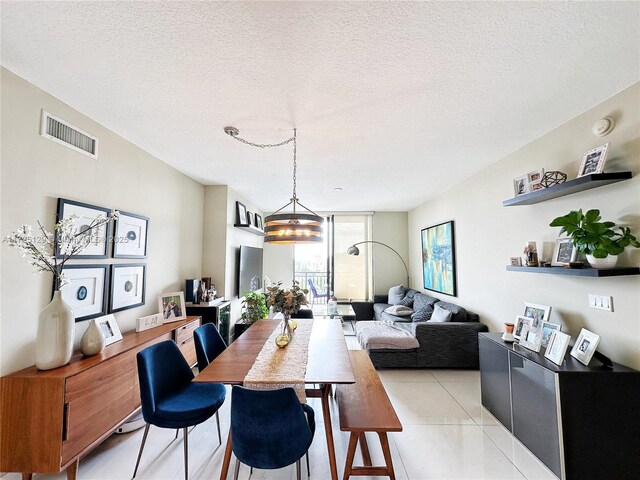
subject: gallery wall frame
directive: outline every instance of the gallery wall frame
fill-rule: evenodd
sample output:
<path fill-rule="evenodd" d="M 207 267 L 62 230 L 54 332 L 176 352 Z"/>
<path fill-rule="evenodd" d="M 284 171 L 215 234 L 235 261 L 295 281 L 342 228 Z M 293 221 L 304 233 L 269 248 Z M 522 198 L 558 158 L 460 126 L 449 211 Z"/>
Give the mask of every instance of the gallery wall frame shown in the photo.
<path fill-rule="evenodd" d="M 70 283 L 61 288 L 61 295 L 64 301 L 73 309 L 76 323 L 77 322 L 101 316 L 106 315 L 107 311 L 107 287 L 109 283 L 109 265 L 103 264 L 75 264 L 73 265 L 65 264 L 63 270 Z"/>
<path fill-rule="evenodd" d="M 111 282 L 109 312 L 116 312 L 145 305 L 146 276 L 146 264 L 142 263 L 111 264 Z"/>
<path fill-rule="evenodd" d="M 113 251 L 113 258 L 132 258 L 139 259 L 146 258 L 147 253 L 149 218 L 145 216 L 128 212 L 119 211 L 119 215 L 115 223 L 115 227 Z"/>
<path fill-rule="evenodd" d="M 75 215 L 79 217 L 73 222 L 80 232 L 87 228 L 95 220 L 98 215 L 103 214 L 106 216 L 111 215 L 112 210 L 107 208 L 80 202 L 63 198 L 59 198 L 57 208 L 57 222 Z M 91 233 L 92 239 L 91 243 L 79 254 L 74 256 L 74 259 L 95 259 L 108 258 L 109 254 L 109 246 L 110 222 L 106 222 Z M 58 245 L 56 245 L 56 257 L 61 258 Z"/>

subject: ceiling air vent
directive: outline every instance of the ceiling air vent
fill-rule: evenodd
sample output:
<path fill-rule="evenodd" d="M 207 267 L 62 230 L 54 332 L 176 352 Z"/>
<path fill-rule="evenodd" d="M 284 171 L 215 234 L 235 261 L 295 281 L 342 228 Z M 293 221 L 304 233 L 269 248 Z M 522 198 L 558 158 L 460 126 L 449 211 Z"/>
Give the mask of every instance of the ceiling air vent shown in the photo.
<path fill-rule="evenodd" d="M 98 150 L 98 139 L 88 133 L 83 131 L 69 123 L 43 110 L 42 109 L 41 130 L 41 135 L 91 157 L 97 160 Z"/>

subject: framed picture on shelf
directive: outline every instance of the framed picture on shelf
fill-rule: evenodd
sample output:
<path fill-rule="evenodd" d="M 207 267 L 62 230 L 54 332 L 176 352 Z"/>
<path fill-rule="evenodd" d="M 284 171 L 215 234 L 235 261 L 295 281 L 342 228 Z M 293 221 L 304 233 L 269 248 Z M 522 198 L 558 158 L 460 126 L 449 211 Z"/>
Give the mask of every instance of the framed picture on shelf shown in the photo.
<path fill-rule="evenodd" d="M 514 189 L 514 193 L 516 197 L 524 194 L 529 193 L 528 179 L 526 175 L 513 179 Z"/>
<path fill-rule="evenodd" d="M 570 238 L 557 238 L 556 241 L 555 247 L 551 264 L 553 266 L 562 266 L 567 263 L 574 262 L 577 256 L 577 251 L 574 246 Z"/>
<path fill-rule="evenodd" d="M 247 212 L 247 221 L 248 225 L 252 225 L 255 226 L 254 219 L 254 213 L 252 212 Z"/>
<path fill-rule="evenodd" d="M 585 365 L 588 365 L 600 341 L 601 337 L 594 333 L 583 328 L 580 333 L 576 342 L 571 351 L 571 356 L 572 356 Z"/>
<path fill-rule="evenodd" d="M 541 348 L 542 332 L 539 328 L 535 328 L 531 325 L 523 325 L 522 329 L 520 333 L 519 344 L 524 347 L 535 352 L 539 352 Z"/>
<path fill-rule="evenodd" d="M 580 177 L 592 174 L 598 174 L 603 172 L 609 143 L 600 146 L 585 153 L 580 166 L 577 177 Z"/>
<path fill-rule="evenodd" d="M 61 296 L 73 310 L 76 322 L 85 320 L 101 316 L 107 314 L 107 292 L 106 287 L 108 284 L 108 265 L 64 265 L 63 271 L 70 283 L 61 288 Z"/>
<path fill-rule="evenodd" d="M 110 312 L 116 312 L 144 305 L 145 301 L 146 271 L 146 264 L 112 264 L 111 281 Z"/>
<path fill-rule="evenodd" d="M 515 339 L 520 339 L 522 331 L 525 326 L 531 326 L 532 320 L 531 318 L 518 315 L 515 320 L 515 324 L 514 328 L 513 335 Z"/>
<path fill-rule="evenodd" d="M 89 228 L 95 222 L 97 217 L 101 215 L 105 217 L 111 214 L 111 210 L 106 208 L 61 198 L 59 198 L 57 209 L 57 222 L 67 219 L 75 215 L 76 217 L 73 222 L 79 233 L 85 232 L 90 238 L 88 245 L 84 248 L 80 254 L 74 256 L 74 259 L 89 259 L 108 258 L 108 242 L 110 231 L 110 221 L 97 228 Z M 57 244 L 56 249 L 56 256 L 60 258 L 59 246 Z"/>
<path fill-rule="evenodd" d="M 255 217 L 255 226 L 261 230 L 263 229 L 263 224 L 262 217 L 258 214 L 256 212 Z"/>
<path fill-rule="evenodd" d="M 113 255 L 114 258 L 145 258 L 147 254 L 147 238 L 149 218 L 141 215 L 121 211 L 115 223 L 115 229 Z"/>
<path fill-rule="evenodd" d="M 248 220 L 246 206 L 242 203 L 238 201 L 236 201 L 236 221 L 238 225 L 242 225 L 244 226 L 248 225 Z"/>
<path fill-rule="evenodd" d="M 510 262 L 511 266 L 522 266 L 522 261 L 521 257 L 510 257 Z"/>
<path fill-rule="evenodd" d="M 453 296 L 456 296 L 456 276 L 454 222 L 450 221 L 426 228 L 421 230 L 422 252 L 423 284 L 425 289 L 431 290 Z"/>
<path fill-rule="evenodd" d="M 527 180 L 529 191 L 535 191 L 543 189 L 544 187 L 541 181 L 544 175 L 544 169 L 540 169 L 527 173 Z"/>
<path fill-rule="evenodd" d="M 562 365 L 571 336 L 556 330 L 551 333 L 544 356 L 551 361 L 558 365 Z"/>
<path fill-rule="evenodd" d="M 549 321 L 551 310 L 552 307 L 524 302 L 525 307 L 523 315 L 527 317 L 532 319 L 532 328 L 540 328 L 542 322 Z"/>
<path fill-rule="evenodd" d="M 184 297 L 184 292 L 171 292 L 158 295 L 158 304 L 159 312 L 162 313 L 164 323 L 172 322 L 187 319 Z"/>
<path fill-rule="evenodd" d="M 107 346 L 118 341 L 122 340 L 122 335 L 114 315 L 110 314 L 96 319 L 96 323 L 98 327 L 102 332 L 105 337 L 105 345 Z"/>
<path fill-rule="evenodd" d="M 542 347 L 547 347 L 551 336 L 554 331 L 561 331 L 561 325 L 548 322 L 544 321 L 546 322 L 542 322 L 541 331 L 542 329 L 542 344 L 541 342 Z"/>

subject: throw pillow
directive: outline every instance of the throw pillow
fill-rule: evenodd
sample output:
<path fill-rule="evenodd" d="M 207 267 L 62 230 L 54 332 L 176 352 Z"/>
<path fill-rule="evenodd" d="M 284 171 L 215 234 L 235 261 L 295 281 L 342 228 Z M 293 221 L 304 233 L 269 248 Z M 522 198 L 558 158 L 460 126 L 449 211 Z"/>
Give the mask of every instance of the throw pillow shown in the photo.
<path fill-rule="evenodd" d="M 438 304 L 442 309 L 450 311 L 452 313 L 451 322 L 467 322 L 467 313 L 466 309 L 460 306 L 451 303 L 445 302 L 439 302 Z"/>
<path fill-rule="evenodd" d="M 404 297 L 405 293 L 405 289 L 403 285 L 399 285 L 390 288 L 388 294 L 388 303 L 392 305 L 397 305 Z"/>
<path fill-rule="evenodd" d="M 428 305 L 419 310 L 415 310 L 411 316 L 412 322 L 424 322 L 428 321 L 431 317 L 433 313 L 433 305 Z"/>
<path fill-rule="evenodd" d="M 392 315 L 401 316 L 408 316 L 414 313 L 413 309 L 410 308 L 402 305 L 393 305 L 384 310 L 386 311 L 385 312 Z"/>
<path fill-rule="evenodd" d="M 404 298 L 397 304 L 400 305 L 404 305 L 402 306 L 412 307 L 414 300 L 414 296 L 416 292 L 416 291 L 412 289 L 407 289 Z"/>
<path fill-rule="evenodd" d="M 429 306 L 433 307 L 433 304 L 439 301 L 437 298 L 426 295 L 419 292 L 415 292 L 413 300 L 413 308 L 416 312 L 421 310 Z"/>
<path fill-rule="evenodd" d="M 447 322 L 451 321 L 452 316 L 452 312 L 444 309 L 445 308 L 440 307 L 439 303 L 435 303 L 434 310 L 430 320 L 427 322 Z"/>

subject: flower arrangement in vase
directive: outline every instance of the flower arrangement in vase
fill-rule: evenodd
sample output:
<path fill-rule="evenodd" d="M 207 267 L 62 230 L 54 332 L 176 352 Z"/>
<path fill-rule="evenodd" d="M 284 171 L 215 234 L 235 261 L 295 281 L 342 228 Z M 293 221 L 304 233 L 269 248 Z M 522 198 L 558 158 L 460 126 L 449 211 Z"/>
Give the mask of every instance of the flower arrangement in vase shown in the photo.
<path fill-rule="evenodd" d="M 282 334 L 276 337 L 276 343 L 279 347 L 283 347 L 287 345 L 291 338 L 291 333 L 295 326 L 291 324 L 290 317 L 299 311 L 301 306 L 309 304 L 307 298 L 308 290 L 300 288 L 299 283 L 294 280 L 291 289 L 285 290 L 281 288 L 282 282 L 278 282 L 276 286 L 268 287 L 267 307 L 272 307 L 274 312 L 282 312 L 285 318 L 283 324 L 283 330 Z"/>
<path fill-rule="evenodd" d="M 49 272 L 53 274 L 54 292 L 52 301 L 40 312 L 36 340 L 36 367 L 41 370 L 47 370 L 66 365 L 72 356 L 75 331 L 75 321 L 73 310 L 62 298 L 60 290 L 70 282 L 62 270 L 67 261 L 80 254 L 94 239 L 94 231 L 119 216 L 119 211 L 109 215 L 99 214 L 89 225 L 77 226 L 78 215 L 73 215 L 63 219 L 55 224 L 53 232 L 47 231 L 39 221 L 36 231 L 29 225 L 24 225 L 2 239 L 11 248 L 17 248 L 22 256 L 39 272 Z"/>

